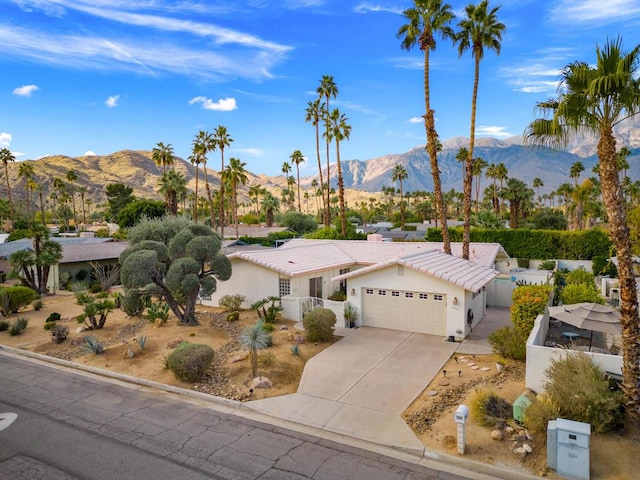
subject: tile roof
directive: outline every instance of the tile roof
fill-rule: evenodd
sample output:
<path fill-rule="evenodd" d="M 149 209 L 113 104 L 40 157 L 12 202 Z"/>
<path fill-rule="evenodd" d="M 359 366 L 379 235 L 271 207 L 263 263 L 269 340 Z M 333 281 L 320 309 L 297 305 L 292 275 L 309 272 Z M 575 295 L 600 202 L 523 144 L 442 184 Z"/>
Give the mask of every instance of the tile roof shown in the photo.
<path fill-rule="evenodd" d="M 95 245 L 114 242 L 112 238 L 74 238 L 54 237 L 50 237 L 50 239 L 58 243 L 64 247 L 74 245 Z M 26 238 L 0 244 L 0 258 L 8 258 L 13 253 L 21 250 L 32 249 L 32 239 Z"/>
<path fill-rule="evenodd" d="M 81 262 L 85 262 L 103 260 L 110 260 L 117 259 L 122 251 L 128 246 L 128 242 L 106 242 L 97 244 L 81 244 L 63 245 L 62 250 L 63 256 L 59 264 Z"/>

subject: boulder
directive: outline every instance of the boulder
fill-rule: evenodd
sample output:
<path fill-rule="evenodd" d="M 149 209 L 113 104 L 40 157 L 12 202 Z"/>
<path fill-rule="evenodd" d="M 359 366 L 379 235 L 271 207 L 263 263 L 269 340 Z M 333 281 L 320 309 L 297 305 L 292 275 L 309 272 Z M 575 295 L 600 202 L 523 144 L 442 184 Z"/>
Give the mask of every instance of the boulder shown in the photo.
<path fill-rule="evenodd" d="M 524 443 L 522 446 L 523 449 L 528 453 L 532 453 L 533 451 L 533 447 L 528 443 Z"/>
<path fill-rule="evenodd" d="M 280 330 L 287 330 L 289 329 L 288 326 L 284 325 L 281 325 L 280 328 Z"/>
<path fill-rule="evenodd" d="M 123 358 L 127 359 L 129 358 L 133 358 L 135 355 L 135 353 L 130 349 L 126 349 L 123 353 Z"/>
<path fill-rule="evenodd" d="M 520 447 L 513 450 L 513 453 L 517 455 L 517 456 L 524 457 L 527 455 L 527 451 L 522 447 Z"/>
<path fill-rule="evenodd" d="M 492 439 L 497 441 L 501 441 L 504 439 L 504 435 L 502 431 L 497 429 L 491 432 L 491 437 Z"/>
<path fill-rule="evenodd" d="M 244 360 L 248 358 L 249 356 L 249 351 L 247 351 L 237 355 L 231 359 L 231 363 L 236 363 Z"/>
<path fill-rule="evenodd" d="M 302 344 L 305 343 L 305 340 L 303 336 L 299 335 L 295 335 L 294 338 L 294 343 L 298 344 Z"/>
<path fill-rule="evenodd" d="M 263 376 L 258 376 L 260 377 L 257 377 L 252 380 L 250 388 L 252 389 L 261 388 L 269 388 L 273 387 L 271 382 L 268 378 Z"/>
<path fill-rule="evenodd" d="M 504 430 L 506 435 L 512 435 L 515 431 L 513 427 L 509 426 L 506 426 Z"/>
<path fill-rule="evenodd" d="M 82 332 L 86 331 L 86 327 L 84 326 L 80 326 L 76 328 L 75 332 L 78 333 L 84 333 Z"/>

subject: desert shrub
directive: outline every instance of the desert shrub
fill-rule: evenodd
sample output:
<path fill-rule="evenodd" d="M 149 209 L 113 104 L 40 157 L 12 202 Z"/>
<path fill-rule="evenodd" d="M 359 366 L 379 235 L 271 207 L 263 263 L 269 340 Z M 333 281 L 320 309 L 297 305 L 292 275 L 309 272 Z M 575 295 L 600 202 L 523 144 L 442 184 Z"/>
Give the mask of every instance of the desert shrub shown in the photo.
<path fill-rule="evenodd" d="M 45 321 L 45 323 L 51 322 L 55 322 L 61 319 L 61 317 L 60 313 L 56 312 L 51 312 Z"/>
<path fill-rule="evenodd" d="M 263 366 L 267 367 L 272 365 L 275 361 L 275 356 L 273 352 L 271 352 L 267 351 L 260 354 L 259 359 L 260 364 Z"/>
<path fill-rule="evenodd" d="M 564 305 L 567 305 L 584 302 L 604 304 L 604 299 L 594 284 L 568 284 L 561 290 L 560 297 Z"/>
<path fill-rule="evenodd" d="M 10 325 L 9 321 L 8 321 L 4 319 L 0 319 L 0 332 L 8 330 L 8 329 Z"/>
<path fill-rule="evenodd" d="M 329 300 L 336 301 L 346 301 L 346 294 L 339 290 L 335 290 L 328 298 Z"/>
<path fill-rule="evenodd" d="M 56 322 L 45 322 L 44 327 L 45 331 L 46 329 L 47 331 L 52 329 L 52 327 L 56 325 Z"/>
<path fill-rule="evenodd" d="M 239 311 L 232 311 L 226 316 L 227 321 L 231 322 L 239 320 L 240 315 Z"/>
<path fill-rule="evenodd" d="M 105 299 L 98 301 L 93 297 L 87 296 L 82 299 L 81 304 L 83 307 L 83 313 L 76 318 L 79 323 L 86 322 L 89 327 L 95 330 L 103 328 L 103 327 L 110 312 L 115 308 L 115 304 L 112 300 Z"/>
<path fill-rule="evenodd" d="M 44 305 L 42 299 L 37 298 L 33 303 L 32 305 L 35 311 L 38 311 L 42 309 Z"/>
<path fill-rule="evenodd" d="M 524 409 L 524 426 L 531 431 L 535 433 L 545 433 L 549 420 L 554 420 L 560 416 L 559 409 L 545 391 L 532 399 L 530 404 Z"/>
<path fill-rule="evenodd" d="M 103 290 L 99 282 L 92 282 L 89 288 L 90 293 L 97 294 L 103 292 Z"/>
<path fill-rule="evenodd" d="M 492 348 L 493 352 L 502 357 L 517 360 L 524 360 L 526 357 L 526 342 L 528 335 L 526 335 L 521 331 L 512 327 L 503 327 L 493 332 L 488 336 L 488 340 Z"/>
<path fill-rule="evenodd" d="M 28 323 L 27 319 L 21 318 L 19 318 L 12 322 L 8 329 L 8 331 L 9 335 L 13 336 L 20 335 L 26 328 Z"/>
<path fill-rule="evenodd" d="M 83 337 L 85 344 L 84 348 L 85 352 L 92 352 L 95 354 L 100 354 L 104 352 L 105 345 L 95 337 L 87 335 Z"/>
<path fill-rule="evenodd" d="M 36 293 L 33 289 L 23 286 L 13 286 L 11 287 L 6 287 L 1 290 L 6 299 L 7 294 L 9 299 L 8 304 L 8 311 L 4 301 L 0 302 L 0 308 L 2 308 L 2 313 L 5 315 L 18 312 L 22 308 L 32 303 L 36 298 Z"/>
<path fill-rule="evenodd" d="M 541 262 L 539 266 L 539 270 L 546 270 L 550 271 L 554 270 L 556 266 L 556 262 L 553 260 L 546 260 L 542 262 Z"/>
<path fill-rule="evenodd" d="M 54 324 L 51 329 L 51 336 L 53 342 L 58 344 L 66 339 L 69 332 L 69 330 L 66 326 Z"/>
<path fill-rule="evenodd" d="M 131 316 L 135 316 L 139 315 L 143 312 L 145 307 L 144 296 L 141 295 L 135 292 L 129 292 L 122 296 L 120 302 L 120 307 L 127 315 Z"/>
<path fill-rule="evenodd" d="M 169 305 L 165 302 L 155 302 L 150 304 L 147 308 L 145 316 L 150 323 L 154 323 L 158 320 L 160 320 L 160 324 L 165 324 L 169 317 Z"/>
<path fill-rule="evenodd" d="M 192 344 L 187 342 L 183 342 L 176 347 L 176 349 L 168 356 L 167 361 L 169 368 L 177 378 L 187 381 L 194 382 L 199 381 L 204 375 L 214 358 L 214 351 L 210 346 L 201 344 Z"/>
<path fill-rule="evenodd" d="M 321 308 L 317 308 L 308 313 L 303 320 L 303 324 L 306 334 L 307 340 L 312 342 L 323 341 L 327 341 L 332 338 L 336 321 L 336 316 L 334 312 L 328 309 Z"/>
<path fill-rule="evenodd" d="M 496 392 L 490 389 L 481 389 L 475 391 L 469 401 L 470 416 L 478 424 L 489 427 L 493 427 L 499 424 L 512 419 L 513 413 L 512 405 L 506 400 L 498 396 Z"/>
<path fill-rule="evenodd" d="M 275 328 L 273 324 L 264 323 L 263 330 L 267 332 L 273 332 Z"/>
<path fill-rule="evenodd" d="M 553 359 L 549 368 L 544 372 L 548 380 L 545 384 L 545 389 L 551 401 L 557 407 L 560 417 L 591 424 L 596 433 L 605 432 L 615 427 L 622 419 L 622 413 L 623 397 L 621 392 L 610 390 L 609 385 L 604 373 L 597 365 L 593 364 L 588 356 L 582 352 L 571 352 L 561 359 Z"/>
<path fill-rule="evenodd" d="M 549 285 L 527 285 L 515 288 L 512 295 L 513 303 L 511 307 L 511 319 L 515 328 L 528 336 L 533 328 L 535 319 L 539 314 L 543 313 L 549 301 L 550 294 L 553 288 Z"/>
<path fill-rule="evenodd" d="M 140 350 L 144 350 L 146 346 L 147 337 L 145 334 L 141 334 L 140 336 L 135 339 L 138 344 L 140 348 Z"/>
<path fill-rule="evenodd" d="M 275 303 L 280 301 L 280 297 L 272 296 L 267 298 L 257 301 L 252 304 L 250 308 L 256 310 L 260 319 L 261 319 L 268 323 L 273 323 L 278 319 L 278 314 L 282 311 L 282 307 Z"/>
<path fill-rule="evenodd" d="M 301 348 L 299 344 L 294 344 L 291 348 L 292 355 L 297 356 L 299 356 L 301 352 Z"/>
<path fill-rule="evenodd" d="M 229 311 L 236 311 L 240 309 L 242 305 L 246 300 L 246 296 L 238 294 L 232 295 L 225 295 L 220 298 L 218 302 L 219 306 L 224 308 Z"/>

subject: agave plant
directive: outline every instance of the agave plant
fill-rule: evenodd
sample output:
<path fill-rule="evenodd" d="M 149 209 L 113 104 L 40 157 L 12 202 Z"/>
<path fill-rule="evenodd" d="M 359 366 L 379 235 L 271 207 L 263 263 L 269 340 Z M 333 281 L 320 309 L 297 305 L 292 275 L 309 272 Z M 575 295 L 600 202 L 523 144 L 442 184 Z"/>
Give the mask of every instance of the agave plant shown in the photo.
<path fill-rule="evenodd" d="M 104 343 L 99 341 L 97 338 L 86 334 L 83 338 L 86 344 L 84 348 L 88 352 L 92 352 L 95 354 L 100 354 L 104 352 Z"/>

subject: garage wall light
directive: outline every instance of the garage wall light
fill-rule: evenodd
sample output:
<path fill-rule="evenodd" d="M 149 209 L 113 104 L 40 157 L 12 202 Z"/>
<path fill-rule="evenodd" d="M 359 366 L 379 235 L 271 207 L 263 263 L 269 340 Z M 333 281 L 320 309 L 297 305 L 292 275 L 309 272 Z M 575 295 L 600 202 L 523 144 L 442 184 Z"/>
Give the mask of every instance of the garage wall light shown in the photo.
<path fill-rule="evenodd" d="M 356 292 L 355 293 L 355 288 L 352 288 L 351 291 L 351 296 L 355 296 Z"/>
<path fill-rule="evenodd" d="M 457 297 L 453 297 L 452 303 L 453 305 L 457 305 L 458 304 L 458 300 Z"/>

